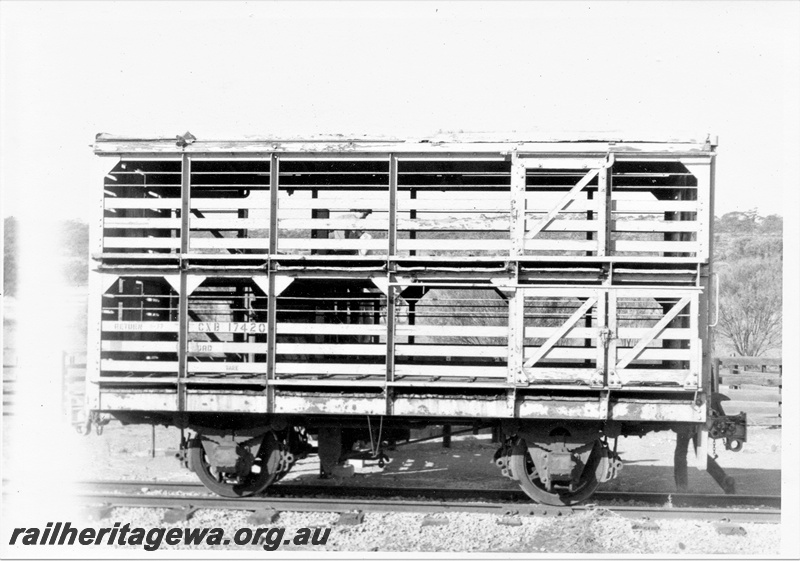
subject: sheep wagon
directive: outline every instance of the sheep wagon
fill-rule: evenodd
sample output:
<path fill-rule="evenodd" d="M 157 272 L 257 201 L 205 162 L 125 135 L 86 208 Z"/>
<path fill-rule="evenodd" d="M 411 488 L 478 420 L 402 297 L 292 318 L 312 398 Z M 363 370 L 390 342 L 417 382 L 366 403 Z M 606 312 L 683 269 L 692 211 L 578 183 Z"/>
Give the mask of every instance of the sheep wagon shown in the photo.
<path fill-rule="evenodd" d="M 714 321 L 711 256 L 715 144 L 707 140 L 544 139 L 452 136 L 410 140 L 335 137 L 206 141 L 187 134 L 169 138 L 130 138 L 98 134 L 93 151 L 102 158 L 103 181 L 92 226 L 87 391 L 90 420 L 170 425 L 182 429 L 181 448 L 184 459 L 208 488 L 227 497 L 261 493 L 308 453 L 319 453 L 322 476 L 335 474 L 347 457 L 384 458 L 385 447 L 408 437 L 410 429 L 433 425 L 461 425 L 493 429 L 498 440 L 497 466 L 537 502 L 568 505 L 584 500 L 620 471 L 617 437 L 670 429 L 697 437 L 700 468 L 704 467 L 715 385 L 710 371 L 710 321 Z"/>

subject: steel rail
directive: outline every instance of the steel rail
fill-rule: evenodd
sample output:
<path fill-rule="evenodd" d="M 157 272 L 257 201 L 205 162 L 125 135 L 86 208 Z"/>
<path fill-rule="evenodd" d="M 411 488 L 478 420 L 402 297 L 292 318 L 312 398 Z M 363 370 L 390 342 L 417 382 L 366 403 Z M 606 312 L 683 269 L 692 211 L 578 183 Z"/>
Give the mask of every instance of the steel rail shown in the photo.
<path fill-rule="evenodd" d="M 268 496 L 229 499 L 210 494 L 202 485 L 186 483 L 160 483 L 136 481 L 81 482 L 79 497 L 85 504 L 102 504 L 114 507 L 177 508 L 209 508 L 235 510 L 263 510 L 317 512 L 416 512 L 421 513 L 466 512 L 505 515 L 562 515 L 603 510 L 628 518 L 685 518 L 716 521 L 780 523 L 779 497 L 716 495 L 674 495 L 651 493 L 604 493 L 602 498 L 595 495 L 593 503 L 568 507 L 556 507 L 532 503 L 523 493 L 511 490 L 485 489 L 457 489 L 333 487 L 318 485 L 276 485 Z M 611 500 L 649 502 L 650 505 L 601 504 Z M 307 495 L 321 493 L 334 496 L 322 498 Z M 149 494 L 149 490 L 175 494 Z M 476 496 L 491 499 L 476 501 Z M 719 500 L 732 498 L 736 500 L 727 502 Z M 277 496 L 302 494 L 307 496 Z M 746 506 L 752 508 L 732 508 Z"/>

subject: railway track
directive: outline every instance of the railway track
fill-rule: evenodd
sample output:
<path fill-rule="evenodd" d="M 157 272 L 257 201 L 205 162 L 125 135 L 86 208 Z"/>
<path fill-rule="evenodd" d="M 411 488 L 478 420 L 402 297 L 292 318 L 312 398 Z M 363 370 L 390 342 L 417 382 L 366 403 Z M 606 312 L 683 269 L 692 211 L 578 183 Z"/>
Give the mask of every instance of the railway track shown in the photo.
<path fill-rule="evenodd" d="M 505 515 L 533 515 L 560 516 L 602 509 L 629 518 L 668 519 L 690 519 L 725 522 L 747 522 L 780 523 L 780 497 L 772 496 L 665 494 L 655 493 L 596 493 L 592 503 L 570 507 L 556 507 L 534 504 L 520 491 L 494 489 L 446 489 L 412 488 L 397 489 L 286 484 L 275 485 L 266 496 L 228 499 L 211 494 L 201 485 L 192 483 L 128 481 L 87 481 L 79 484 L 79 495 L 85 504 L 107 507 L 135 507 L 181 509 L 205 509 L 298 511 L 307 512 L 406 512 L 427 513 L 460 512 Z"/>

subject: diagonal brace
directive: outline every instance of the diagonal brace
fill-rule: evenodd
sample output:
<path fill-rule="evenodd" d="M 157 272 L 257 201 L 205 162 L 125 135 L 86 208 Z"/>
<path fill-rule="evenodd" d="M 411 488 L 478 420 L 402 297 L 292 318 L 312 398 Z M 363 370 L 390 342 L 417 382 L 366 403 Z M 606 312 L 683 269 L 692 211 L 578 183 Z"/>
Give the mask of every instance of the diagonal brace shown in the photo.
<path fill-rule="evenodd" d="M 600 169 L 591 169 L 557 204 L 556 206 L 551 209 L 545 217 L 536 223 L 530 231 L 526 234 L 525 239 L 532 239 L 542 231 L 554 219 L 556 215 L 564 209 L 569 203 L 573 201 L 580 191 L 590 183 L 599 173 Z"/>
<path fill-rule="evenodd" d="M 525 362 L 523 366 L 526 368 L 530 368 L 546 354 L 550 351 L 557 341 L 573 328 L 576 322 L 593 306 L 597 303 L 598 297 L 589 297 L 583 304 L 583 305 L 570 316 L 565 323 L 558 327 L 555 331 L 542 346 L 538 349 L 536 353 Z"/>
<path fill-rule="evenodd" d="M 654 338 L 660 334 L 685 306 L 689 304 L 691 300 L 691 296 L 685 296 L 671 308 L 664 317 L 643 336 L 640 340 L 616 365 L 616 369 L 622 369 L 626 367 L 641 354 L 644 349 Z"/>

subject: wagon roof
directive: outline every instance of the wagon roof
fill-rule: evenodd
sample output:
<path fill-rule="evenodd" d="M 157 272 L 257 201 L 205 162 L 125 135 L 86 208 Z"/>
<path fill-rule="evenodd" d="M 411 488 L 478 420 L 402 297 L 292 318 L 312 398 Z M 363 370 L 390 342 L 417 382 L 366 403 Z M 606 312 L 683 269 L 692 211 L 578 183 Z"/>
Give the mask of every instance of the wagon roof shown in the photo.
<path fill-rule="evenodd" d="M 96 154 L 103 155 L 134 153 L 267 153 L 271 152 L 288 153 L 318 152 L 339 153 L 504 153 L 603 153 L 610 152 L 683 153 L 713 152 L 718 141 L 711 135 L 659 136 L 610 132 L 592 132 L 552 134 L 511 132 L 507 133 L 459 133 L 441 133 L 424 137 L 396 137 L 369 135 L 348 135 L 344 134 L 293 136 L 243 136 L 231 139 L 197 138 L 189 133 L 171 136 L 136 136 L 101 133 L 97 135 L 93 147 Z"/>

